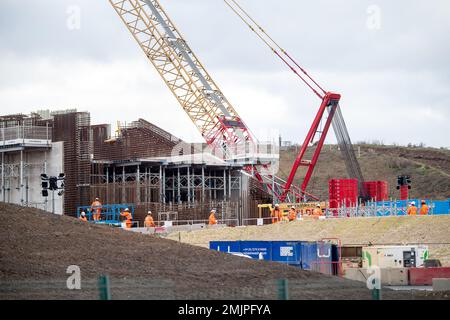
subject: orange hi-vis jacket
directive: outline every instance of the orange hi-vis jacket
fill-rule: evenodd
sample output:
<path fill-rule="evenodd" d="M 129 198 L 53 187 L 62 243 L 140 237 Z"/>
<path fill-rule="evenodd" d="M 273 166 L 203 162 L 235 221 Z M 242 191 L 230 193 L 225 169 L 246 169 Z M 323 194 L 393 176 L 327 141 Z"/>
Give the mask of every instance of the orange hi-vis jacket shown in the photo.
<path fill-rule="evenodd" d="M 214 213 L 211 213 L 209 217 L 209 225 L 216 225 L 217 223 L 217 221 L 215 217 Z"/>
<path fill-rule="evenodd" d="M 410 215 L 417 215 L 417 207 L 415 206 L 410 206 L 407 211 L 407 214 Z"/>
<path fill-rule="evenodd" d="M 291 208 L 289 212 L 289 221 L 294 221 L 296 218 L 296 210 Z"/>
<path fill-rule="evenodd" d="M 91 208 L 94 220 L 100 220 L 101 210 L 102 206 L 101 202 L 97 201 L 95 201 L 91 204 Z"/>
<path fill-rule="evenodd" d="M 132 216 L 130 212 L 124 212 L 120 214 L 122 216 L 126 218 L 126 219 L 125 223 L 127 228 L 131 228 L 133 223 Z"/>
<path fill-rule="evenodd" d="M 272 224 L 273 224 L 279 221 L 280 213 L 280 211 L 282 210 L 278 209 L 275 208 L 271 210 L 271 212 Z"/>
<path fill-rule="evenodd" d="M 322 209 L 320 208 L 315 208 L 313 211 L 313 215 L 314 217 L 318 217 L 323 215 Z"/>
<path fill-rule="evenodd" d="M 154 227 L 157 225 L 155 225 L 153 217 L 149 216 L 148 215 L 145 219 L 144 223 L 145 227 Z"/>
<path fill-rule="evenodd" d="M 425 204 L 424 203 L 421 207 L 420 211 L 420 215 L 428 215 L 429 209 L 429 207 Z"/>
<path fill-rule="evenodd" d="M 87 222 L 88 221 L 86 216 L 82 217 L 84 216 L 80 216 L 79 219 L 82 221 Z"/>
<path fill-rule="evenodd" d="M 123 212 L 119 214 L 121 215 L 121 216 L 126 218 L 127 220 L 131 219 L 132 221 L 132 216 L 130 212 Z"/>

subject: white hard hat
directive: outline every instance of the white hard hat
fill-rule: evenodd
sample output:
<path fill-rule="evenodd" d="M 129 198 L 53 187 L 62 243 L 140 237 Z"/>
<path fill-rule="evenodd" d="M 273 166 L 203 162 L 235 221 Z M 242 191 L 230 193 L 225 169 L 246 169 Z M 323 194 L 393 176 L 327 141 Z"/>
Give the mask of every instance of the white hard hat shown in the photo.
<path fill-rule="evenodd" d="M 96 199 L 95 197 L 95 200 L 99 200 L 98 196 Z"/>
<path fill-rule="evenodd" d="M 278 202 L 276 205 L 275 203 L 275 207 L 279 207 L 279 206 Z"/>
<path fill-rule="evenodd" d="M 85 214 L 84 210 L 82 213 L 81 211 L 81 215 L 84 216 Z"/>
<path fill-rule="evenodd" d="M 123 211 L 129 212 L 130 211 L 129 208 L 127 208 Z"/>
<path fill-rule="evenodd" d="M 415 202 L 413 201 L 412 200 L 411 205 L 415 205 Z"/>
<path fill-rule="evenodd" d="M 320 204 L 318 203 L 317 202 L 316 207 L 320 207 Z"/>
<path fill-rule="evenodd" d="M 152 214 L 152 211 L 148 211 L 148 214 Z"/>
<path fill-rule="evenodd" d="M 292 206 L 291 209 L 295 209 L 295 206 Z"/>
<path fill-rule="evenodd" d="M 217 210 L 213 209 L 212 208 L 211 213 L 216 213 L 216 211 Z"/>

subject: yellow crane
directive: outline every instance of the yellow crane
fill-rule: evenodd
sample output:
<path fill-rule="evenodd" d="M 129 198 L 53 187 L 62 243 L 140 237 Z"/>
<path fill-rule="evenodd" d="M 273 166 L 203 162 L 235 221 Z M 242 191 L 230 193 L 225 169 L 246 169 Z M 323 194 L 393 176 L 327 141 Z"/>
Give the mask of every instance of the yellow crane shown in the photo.
<path fill-rule="evenodd" d="M 157 0 L 109 0 L 112 6 L 176 98 L 184 110 L 198 129 L 214 153 L 227 160 L 238 160 L 244 153 L 243 162 L 246 171 L 256 177 L 274 196 L 274 200 L 287 193 L 285 188 L 287 182 L 277 177 L 271 172 L 270 165 L 273 160 L 257 156 L 268 152 L 260 152 L 258 142 L 234 108 L 227 99 L 189 46 Z M 306 193 L 297 186 L 291 185 L 288 191 L 292 192 L 293 200 Z M 249 160 L 247 154 L 253 155 Z"/>

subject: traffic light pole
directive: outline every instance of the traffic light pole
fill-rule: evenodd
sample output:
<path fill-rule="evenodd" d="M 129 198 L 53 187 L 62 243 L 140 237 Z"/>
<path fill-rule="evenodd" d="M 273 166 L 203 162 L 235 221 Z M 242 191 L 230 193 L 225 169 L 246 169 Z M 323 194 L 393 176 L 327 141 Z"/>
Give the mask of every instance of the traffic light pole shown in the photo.
<path fill-rule="evenodd" d="M 52 213 L 55 214 L 55 190 L 52 190 Z"/>

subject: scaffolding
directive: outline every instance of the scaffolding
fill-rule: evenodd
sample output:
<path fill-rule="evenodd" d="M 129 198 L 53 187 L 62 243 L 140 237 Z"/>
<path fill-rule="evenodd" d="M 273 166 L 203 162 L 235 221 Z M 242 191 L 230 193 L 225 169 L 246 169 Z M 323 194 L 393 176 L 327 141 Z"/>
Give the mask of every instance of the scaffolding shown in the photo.
<path fill-rule="evenodd" d="M 242 176 L 239 167 L 219 167 L 208 165 L 178 165 L 141 161 L 122 163 L 115 163 L 93 162 L 90 187 L 91 192 L 90 199 L 99 198 L 105 203 L 111 204 L 130 203 L 137 204 L 137 216 L 143 216 L 151 207 L 157 212 L 179 212 L 180 217 L 188 219 L 195 217 L 205 217 L 211 209 L 217 206 L 229 217 L 233 215 L 237 217 L 237 210 L 242 206 L 231 205 L 231 203 L 238 203 L 242 198 Z M 188 210 L 192 214 L 185 214 Z"/>

